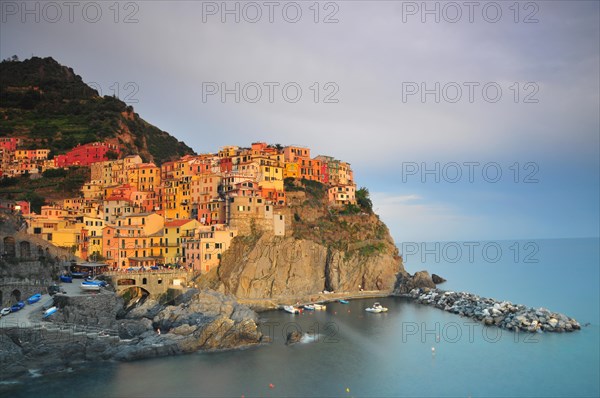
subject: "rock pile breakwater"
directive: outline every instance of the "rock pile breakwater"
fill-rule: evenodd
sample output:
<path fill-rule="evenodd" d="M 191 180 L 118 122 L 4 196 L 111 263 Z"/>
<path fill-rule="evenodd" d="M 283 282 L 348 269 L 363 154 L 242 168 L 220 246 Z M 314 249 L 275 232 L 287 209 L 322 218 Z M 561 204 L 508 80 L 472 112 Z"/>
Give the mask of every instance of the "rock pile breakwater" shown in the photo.
<path fill-rule="evenodd" d="M 519 304 L 514 304 L 508 301 L 500 301 L 490 298 L 481 297 L 472 293 L 446 291 L 438 289 L 416 288 L 403 296 L 413 299 L 419 303 L 432 306 L 456 314 L 480 321 L 489 326 L 495 326 L 517 332 L 522 331 L 533 333 L 538 332 L 570 332 L 581 329 L 579 322 L 560 313 L 553 312 L 543 308 L 536 309 Z"/>

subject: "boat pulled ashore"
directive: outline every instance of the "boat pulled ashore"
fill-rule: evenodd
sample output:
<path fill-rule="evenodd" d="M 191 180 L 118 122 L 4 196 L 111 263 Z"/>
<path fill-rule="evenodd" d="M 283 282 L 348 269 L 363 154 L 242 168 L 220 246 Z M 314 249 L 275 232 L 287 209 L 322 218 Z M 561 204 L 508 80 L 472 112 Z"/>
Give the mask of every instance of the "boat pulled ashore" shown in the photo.
<path fill-rule="evenodd" d="M 297 314 L 301 311 L 299 309 L 293 306 L 289 306 L 287 305 L 283 307 L 284 311 L 285 311 L 292 314 Z"/>
<path fill-rule="evenodd" d="M 80 285 L 81 290 L 88 291 L 99 291 L 101 287 L 99 284 L 97 284 L 82 282 Z"/>
<path fill-rule="evenodd" d="M 87 278 L 81 283 L 86 284 L 93 285 L 97 285 L 101 287 L 105 287 L 108 285 L 106 281 L 89 278 Z"/>
<path fill-rule="evenodd" d="M 53 306 L 44 311 L 43 316 L 43 318 L 46 318 L 55 313 L 58 309 L 56 306 Z"/>
<path fill-rule="evenodd" d="M 41 299 L 41 294 L 39 293 L 37 294 L 35 294 L 28 298 L 27 301 L 28 304 L 33 304 L 37 302 Z"/>

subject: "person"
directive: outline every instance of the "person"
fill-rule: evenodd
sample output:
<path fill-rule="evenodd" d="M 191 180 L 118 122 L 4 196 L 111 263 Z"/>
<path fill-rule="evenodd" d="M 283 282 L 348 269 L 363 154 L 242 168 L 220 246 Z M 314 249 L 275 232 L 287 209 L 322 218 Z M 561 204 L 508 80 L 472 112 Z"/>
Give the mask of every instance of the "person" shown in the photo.
<path fill-rule="evenodd" d="M 160 328 L 157 328 L 157 333 L 160 337 L 161 333 Z"/>

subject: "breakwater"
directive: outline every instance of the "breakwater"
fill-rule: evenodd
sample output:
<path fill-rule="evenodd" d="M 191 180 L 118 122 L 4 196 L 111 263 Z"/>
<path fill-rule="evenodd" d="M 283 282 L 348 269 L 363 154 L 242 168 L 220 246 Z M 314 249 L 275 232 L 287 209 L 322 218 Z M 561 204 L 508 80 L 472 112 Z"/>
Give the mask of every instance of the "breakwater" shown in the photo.
<path fill-rule="evenodd" d="M 560 313 L 553 312 L 544 308 L 534 308 L 519 304 L 514 304 L 508 301 L 498 301 L 492 298 L 481 297 L 472 293 L 445 291 L 440 289 L 416 288 L 403 296 L 411 298 L 418 303 L 436 307 L 445 311 L 480 321 L 486 325 L 499 327 L 517 332 L 521 331 L 530 332 L 570 332 L 581 329 L 580 324 L 574 319 Z"/>

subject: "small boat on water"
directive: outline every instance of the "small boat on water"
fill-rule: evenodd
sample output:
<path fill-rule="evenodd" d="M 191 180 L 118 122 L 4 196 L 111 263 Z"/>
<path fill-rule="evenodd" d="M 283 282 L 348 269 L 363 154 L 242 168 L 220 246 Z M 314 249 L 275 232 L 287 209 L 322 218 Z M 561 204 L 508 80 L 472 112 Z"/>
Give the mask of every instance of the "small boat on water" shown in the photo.
<path fill-rule="evenodd" d="M 59 278 L 61 282 L 68 283 L 72 283 L 73 279 L 71 276 L 65 275 L 61 275 Z"/>
<path fill-rule="evenodd" d="M 377 302 L 375 303 L 374 303 L 372 307 L 366 308 L 365 311 L 375 313 L 379 313 L 388 311 L 388 308 L 381 306 L 381 304 Z"/>
<path fill-rule="evenodd" d="M 83 283 L 80 284 L 80 288 L 85 291 L 99 291 L 101 287 L 100 285 L 96 284 L 91 284 L 83 282 Z"/>
<path fill-rule="evenodd" d="M 311 304 L 307 305 L 304 305 L 303 307 L 304 309 L 309 311 L 313 311 L 315 310 L 315 306 Z"/>
<path fill-rule="evenodd" d="M 326 310 L 326 305 L 322 304 L 314 304 L 315 311 L 316 310 Z"/>
<path fill-rule="evenodd" d="M 43 318 L 49 317 L 51 315 L 57 311 L 59 309 L 55 306 L 54 306 L 44 311 Z"/>
<path fill-rule="evenodd" d="M 285 306 L 283 307 L 284 311 L 285 311 L 292 314 L 298 314 L 300 311 L 296 307 L 292 306 Z"/>
<path fill-rule="evenodd" d="M 341 299 L 340 298 L 339 303 L 344 304 L 349 304 L 349 301 L 347 300 Z"/>
<path fill-rule="evenodd" d="M 27 301 L 28 304 L 33 304 L 37 302 L 41 299 L 41 294 L 37 293 L 39 294 L 35 294 L 28 298 Z"/>
<path fill-rule="evenodd" d="M 25 307 L 25 303 L 23 301 L 19 301 L 19 302 L 11 306 L 11 312 L 16 312 L 20 310 Z"/>
<path fill-rule="evenodd" d="M 1 310 L 0 311 L 0 315 L 5 316 L 3 315 L 7 315 L 11 313 L 11 307 L 6 307 Z"/>

